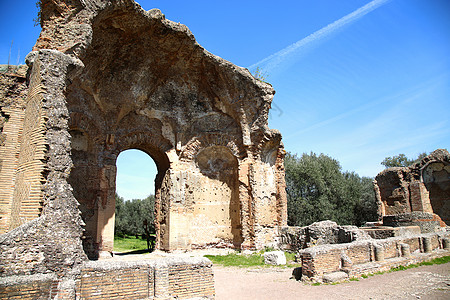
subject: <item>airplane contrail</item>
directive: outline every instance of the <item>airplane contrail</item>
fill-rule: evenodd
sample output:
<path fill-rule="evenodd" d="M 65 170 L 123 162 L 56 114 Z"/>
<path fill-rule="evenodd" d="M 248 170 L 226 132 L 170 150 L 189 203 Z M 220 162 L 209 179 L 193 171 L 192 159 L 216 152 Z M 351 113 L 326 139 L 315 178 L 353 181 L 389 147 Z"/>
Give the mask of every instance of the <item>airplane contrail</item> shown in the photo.
<path fill-rule="evenodd" d="M 270 71 L 275 68 L 290 56 L 297 53 L 305 46 L 315 41 L 325 38 L 338 30 L 344 26 L 353 22 L 379 7 L 390 1 L 391 0 L 374 0 L 347 15 L 300 40 L 277 52 L 271 55 L 248 67 L 248 69 L 253 69 L 259 66 L 266 65 L 262 69 L 265 71 Z"/>

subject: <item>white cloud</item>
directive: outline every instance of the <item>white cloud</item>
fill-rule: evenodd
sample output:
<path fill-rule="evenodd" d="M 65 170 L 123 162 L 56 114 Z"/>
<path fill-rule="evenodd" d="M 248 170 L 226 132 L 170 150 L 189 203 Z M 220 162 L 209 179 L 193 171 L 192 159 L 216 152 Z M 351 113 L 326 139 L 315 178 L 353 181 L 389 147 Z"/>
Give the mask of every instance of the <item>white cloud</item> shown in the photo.
<path fill-rule="evenodd" d="M 345 26 L 351 24 L 372 11 L 390 1 L 391 0 L 374 0 L 347 15 L 300 40 L 281 50 L 248 67 L 249 69 L 253 70 L 257 67 L 259 67 L 265 72 L 271 73 L 283 63 L 289 59 L 300 54 L 305 50 L 307 46 L 311 46 L 317 42 L 337 32 Z"/>

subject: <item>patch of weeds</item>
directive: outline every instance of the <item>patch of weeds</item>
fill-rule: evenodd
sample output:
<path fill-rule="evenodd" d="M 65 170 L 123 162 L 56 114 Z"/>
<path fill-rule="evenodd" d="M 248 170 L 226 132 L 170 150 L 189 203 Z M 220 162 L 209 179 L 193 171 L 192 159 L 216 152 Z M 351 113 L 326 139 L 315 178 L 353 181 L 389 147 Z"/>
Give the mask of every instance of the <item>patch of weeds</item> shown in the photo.
<path fill-rule="evenodd" d="M 366 274 L 362 274 L 361 277 L 365 279 L 369 277 L 369 276 L 373 276 L 374 275 Z"/>
<path fill-rule="evenodd" d="M 450 262 L 450 256 L 444 256 L 442 257 L 436 258 L 430 261 L 433 263 L 436 264 L 444 264 Z"/>
<path fill-rule="evenodd" d="M 409 268 L 401 265 L 400 266 L 394 267 L 392 267 L 389 271 L 389 272 L 393 272 L 398 271 L 406 270 Z"/>
<path fill-rule="evenodd" d="M 320 282 L 316 282 L 310 285 L 314 286 L 319 286 L 322 284 Z"/>
<path fill-rule="evenodd" d="M 295 262 L 295 253 L 287 252 L 285 252 L 286 259 L 289 263 L 289 261 Z"/>
<path fill-rule="evenodd" d="M 353 277 L 349 278 L 349 281 L 359 281 L 360 279 L 356 277 Z"/>
<path fill-rule="evenodd" d="M 335 282 L 331 283 L 331 285 L 337 285 L 341 283 L 339 282 Z"/>
<path fill-rule="evenodd" d="M 274 265 L 265 265 L 264 260 L 263 254 L 266 252 L 275 251 L 275 249 L 271 247 L 266 247 L 266 248 L 255 253 L 248 255 L 244 255 L 237 252 L 231 253 L 227 255 L 205 255 L 205 257 L 211 260 L 214 264 L 218 264 L 224 266 L 250 267 L 261 266 L 266 267 L 270 267 L 293 268 L 298 267 L 298 264 L 289 264 L 276 266 Z M 295 253 L 285 252 L 287 262 L 293 262 L 295 259 Z"/>

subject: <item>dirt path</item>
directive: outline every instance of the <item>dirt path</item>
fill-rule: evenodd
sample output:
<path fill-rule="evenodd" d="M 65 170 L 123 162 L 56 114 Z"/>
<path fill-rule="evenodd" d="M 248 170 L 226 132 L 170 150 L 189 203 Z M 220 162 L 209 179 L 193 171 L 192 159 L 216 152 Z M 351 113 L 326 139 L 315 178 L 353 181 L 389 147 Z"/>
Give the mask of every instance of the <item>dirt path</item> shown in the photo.
<path fill-rule="evenodd" d="M 284 299 L 404 299 L 450 299 L 450 263 L 441 265 L 425 266 L 417 268 L 374 276 L 366 279 L 334 285 L 311 286 L 291 279 L 292 270 L 275 268 L 267 269 L 250 269 L 214 267 L 216 294 L 216 300 L 245 299 Z"/>

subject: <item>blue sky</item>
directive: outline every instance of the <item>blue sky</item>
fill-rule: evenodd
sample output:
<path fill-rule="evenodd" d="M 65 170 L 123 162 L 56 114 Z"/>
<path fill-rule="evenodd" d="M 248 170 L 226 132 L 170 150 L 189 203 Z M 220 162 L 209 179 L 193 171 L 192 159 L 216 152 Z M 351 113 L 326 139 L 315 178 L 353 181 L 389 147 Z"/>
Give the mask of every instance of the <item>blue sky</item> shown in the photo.
<path fill-rule="evenodd" d="M 360 0 L 232 1 L 141 1 L 144 9 L 158 8 L 171 20 L 187 25 L 201 45 L 211 52 L 240 66 L 254 69 L 257 65 L 269 74 L 267 79 L 276 90 L 269 126 L 281 130 L 286 150 L 298 154 L 309 152 L 324 153 L 338 160 L 344 170 L 354 171 L 362 176 L 374 176 L 384 168 L 380 163 L 385 157 L 403 153 L 410 157 L 439 148 L 450 148 L 450 0 Z M 12 39 L 11 63 L 23 62 L 39 34 L 39 27 L 33 27 L 36 12 L 34 1 L 0 1 L 0 63 L 7 63 Z M 118 164 L 119 172 L 117 183 L 119 193 L 127 199 L 144 197 L 152 191 L 154 175 L 140 176 L 138 171 L 143 170 L 155 174 L 154 165 L 150 157 L 147 164 L 141 156 L 125 152 L 119 156 Z"/>

